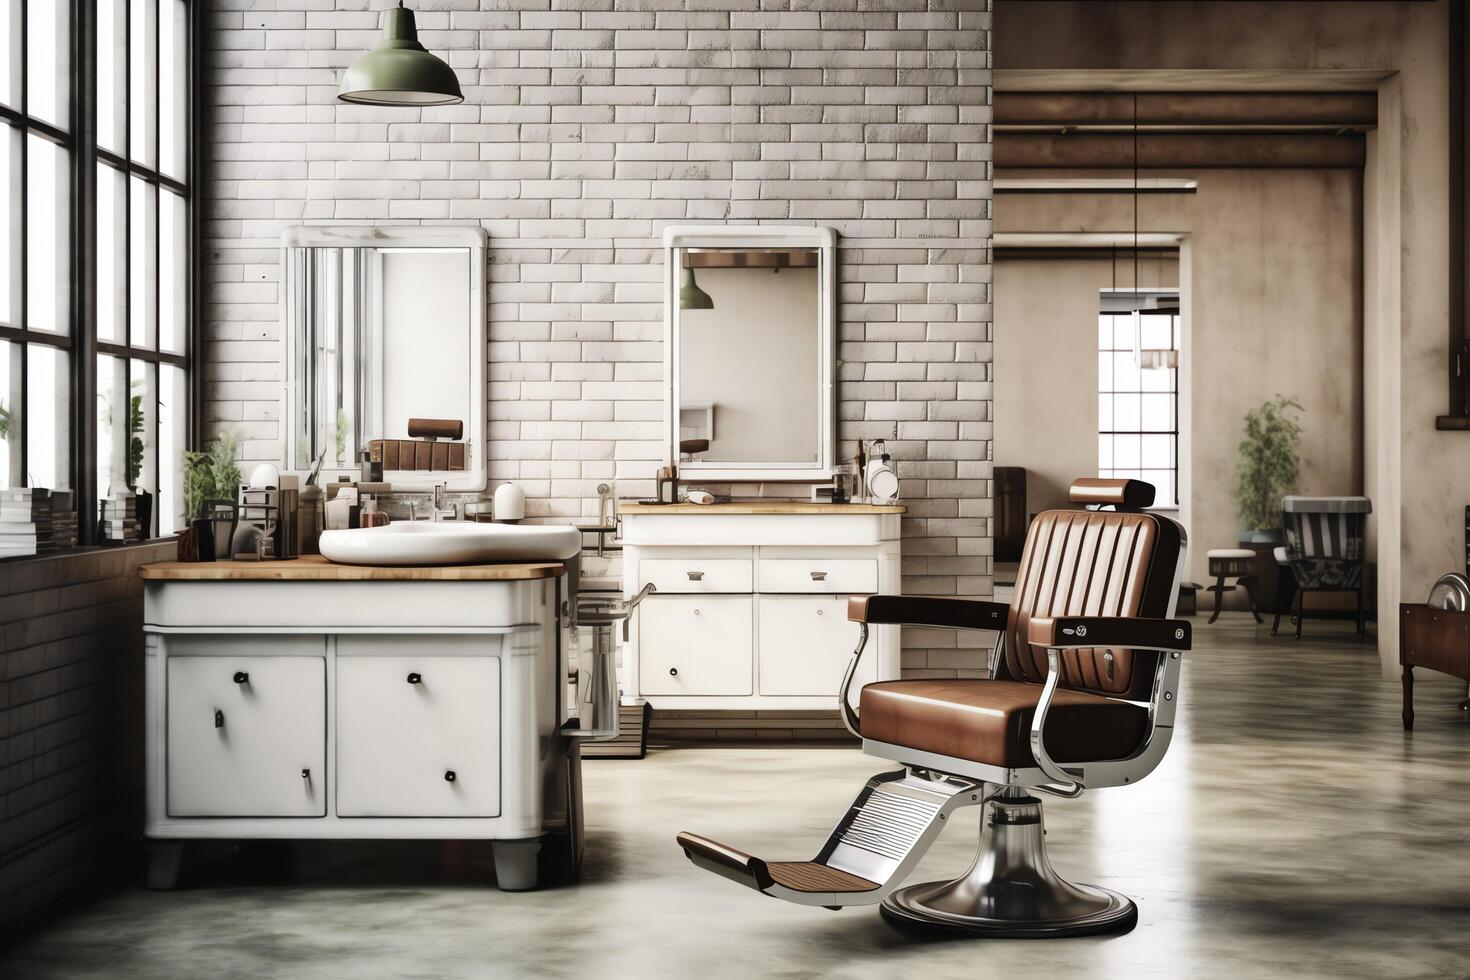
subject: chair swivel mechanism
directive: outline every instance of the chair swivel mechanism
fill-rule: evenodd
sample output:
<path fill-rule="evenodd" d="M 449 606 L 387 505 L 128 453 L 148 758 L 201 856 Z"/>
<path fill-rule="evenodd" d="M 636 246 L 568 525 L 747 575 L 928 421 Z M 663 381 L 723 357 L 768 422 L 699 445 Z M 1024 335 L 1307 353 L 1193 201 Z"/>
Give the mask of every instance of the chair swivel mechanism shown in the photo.
<path fill-rule="evenodd" d="M 1040 794 L 1074 798 L 1087 789 L 1134 784 L 1159 765 L 1172 739 L 1182 653 L 1190 648 L 1190 623 L 1172 618 L 1187 544 L 1178 523 L 1142 509 L 1152 502 L 1153 487 L 1139 481 L 1082 479 L 1071 487 L 1071 500 L 1093 509 L 1046 511 L 1030 524 L 1011 605 L 962 599 L 877 595 L 851 599 L 848 618 L 860 624 L 860 639 L 843 681 L 838 707 L 866 753 L 901 764 L 868 780 L 813 860 L 772 863 L 696 834 L 680 833 L 677 840 L 693 864 L 775 898 L 802 905 L 836 908 L 880 903 L 884 917 L 901 928 L 975 935 L 1037 937 L 1128 931 L 1138 921 L 1135 903 L 1110 889 L 1070 883 L 1054 871 L 1046 855 Z M 856 712 L 848 695 L 871 627 L 881 623 L 997 632 L 989 663 L 990 679 L 897 680 L 867 684 Z M 978 852 L 969 871 L 957 879 L 899 887 L 937 837 L 950 814 L 966 806 L 983 806 Z"/>

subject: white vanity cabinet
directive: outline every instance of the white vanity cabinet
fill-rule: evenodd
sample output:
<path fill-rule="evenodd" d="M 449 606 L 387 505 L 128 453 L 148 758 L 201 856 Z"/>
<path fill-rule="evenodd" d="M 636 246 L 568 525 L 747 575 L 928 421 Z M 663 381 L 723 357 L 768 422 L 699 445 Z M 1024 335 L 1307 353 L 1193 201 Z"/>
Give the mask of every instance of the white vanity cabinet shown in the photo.
<path fill-rule="evenodd" d="M 574 875 L 581 845 L 579 753 L 564 723 L 566 683 L 558 643 L 562 564 L 409 568 L 338 566 L 311 555 L 294 561 L 152 565 L 145 568 L 147 835 L 153 854 L 149 883 L 169 888 L 177 875 L 183 841 L 208 838 L 448 838 L 493 840 L 498 882 L 507 889 L 535 888 L 541 868 Z"/>
<path fill-rule="evenodd" d="M 900 506 L 808 504 L 792 500 L 710 505 L 657 505 L 626 503 L 621 506 L 625 594 L 631 597 L 651 582 L 656 588 L 631 618 L 622 674 L 624 697 L 640 697 L 669 710 L 836 710 L 840 684 L 859 638 L 859 626 L 846 618 L 849 596 L 900 592 Z M 896 626 L 873 628 L 858 673 L 858 684 L 899 676 L 899 638 Z"/>

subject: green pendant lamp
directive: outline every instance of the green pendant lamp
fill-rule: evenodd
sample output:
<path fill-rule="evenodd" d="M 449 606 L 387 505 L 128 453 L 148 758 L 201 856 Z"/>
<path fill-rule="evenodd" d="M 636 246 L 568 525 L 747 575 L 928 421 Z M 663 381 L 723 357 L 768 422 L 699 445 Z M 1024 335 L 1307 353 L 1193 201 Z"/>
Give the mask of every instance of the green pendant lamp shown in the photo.
<path fill-rule="evenodd" d="M 451 67 L 425 49 L 418 41 L 413 11 L 403 8 L 401 0 L 399 7 L 387 11 L 383 41 L 378 47 L 358 58 L 344 74 L 338 97 L 342 102 L 380 106 L 435 106 L 461 103 L 465 99 Z"/>
<path fill-rule="evenodd" d="M 714 308 L 714 303 L 709 294 L 700 288 L 696 281 L 693 266 L 686 266 L 684 272 L 684 281 L 679 293 L 679 304 L 681 309 L 709 310 Z"/>

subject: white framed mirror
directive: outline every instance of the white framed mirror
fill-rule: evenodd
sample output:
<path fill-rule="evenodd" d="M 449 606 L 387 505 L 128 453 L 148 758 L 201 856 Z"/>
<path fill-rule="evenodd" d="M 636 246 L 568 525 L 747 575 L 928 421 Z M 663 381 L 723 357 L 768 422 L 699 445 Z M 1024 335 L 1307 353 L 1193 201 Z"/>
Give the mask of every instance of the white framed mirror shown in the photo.
<path fill-rule="evenodd" d="M 669 226 L 665 231 L 665 395 L 666 462 L 677 462 L 684 480 L 736 483 L 773 482 L 822 482 L 832 477 L 835 459 L 835 391 L 836 235 L 832 228 L 805 226 L 700 226 Z"/>
<path fill-rule="evenodd" d="M 383 463 L 384 477 L 396 490 L 421 491 L 442 484 L 454 491 L 481 491 L 486 485 L 486 317 L 485 288 L 486 234 L 480 227 L 302 226 L 285 231 L 282 250 L 282 312 L 284 355 L 285 470 L 305 474 L 321 459 L 322 481 L 360 472 L 360 455 L 366 450 Z"/>

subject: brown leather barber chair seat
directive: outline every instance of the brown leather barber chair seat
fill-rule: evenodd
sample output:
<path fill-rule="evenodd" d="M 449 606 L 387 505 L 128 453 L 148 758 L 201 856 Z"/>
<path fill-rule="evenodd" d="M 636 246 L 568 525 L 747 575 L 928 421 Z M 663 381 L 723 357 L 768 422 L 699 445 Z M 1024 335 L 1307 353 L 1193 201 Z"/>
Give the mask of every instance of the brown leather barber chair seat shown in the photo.
<path fill-rule="evenodd" d="M 1074 798 L 1087 789 L 1132 784 L 1150 773 L 1164 757 L 1172 734 L 1181 656 L 1190 647 L 1190 625 L 1172 618 L 1185 556 L 1184 531 L 1168 517 L 1141 511 L 1153 500 L 1153 487 L 1135 480 L 1082 479 L 1073 484 L 1072 501 L 1098 509 L 1045 511 L 1030 524 L 1011 606 L 975 600 L 878 595 L 851 599 L 849 618 L 861 624 L 860 638 L 838 700 L 846 723 L 863 741 L 863 751 L 903 765 L 871 778 L 812 862 L 769 862 L 698 835 L 681 833 L 677 840 L 694 864 L 779 899 L 830 908 L 881 903 L 885 918 L 902 927 L 995 936 L 1055 936 L 1131 930 L 1138 916 L 1133 902 L 1110 889 L 1069 883 L 1052 869 L 1045 853 L 1040 793 Z M 998 635 L 989 660 L 991 680 L 898 680 L 866 685 L 855 712 L 848 693 L 871 626 L 881 624 L 995 631 Z M 985 806 L 976 861 L 961 879 L 899 887 L 955 809 Z"/>

